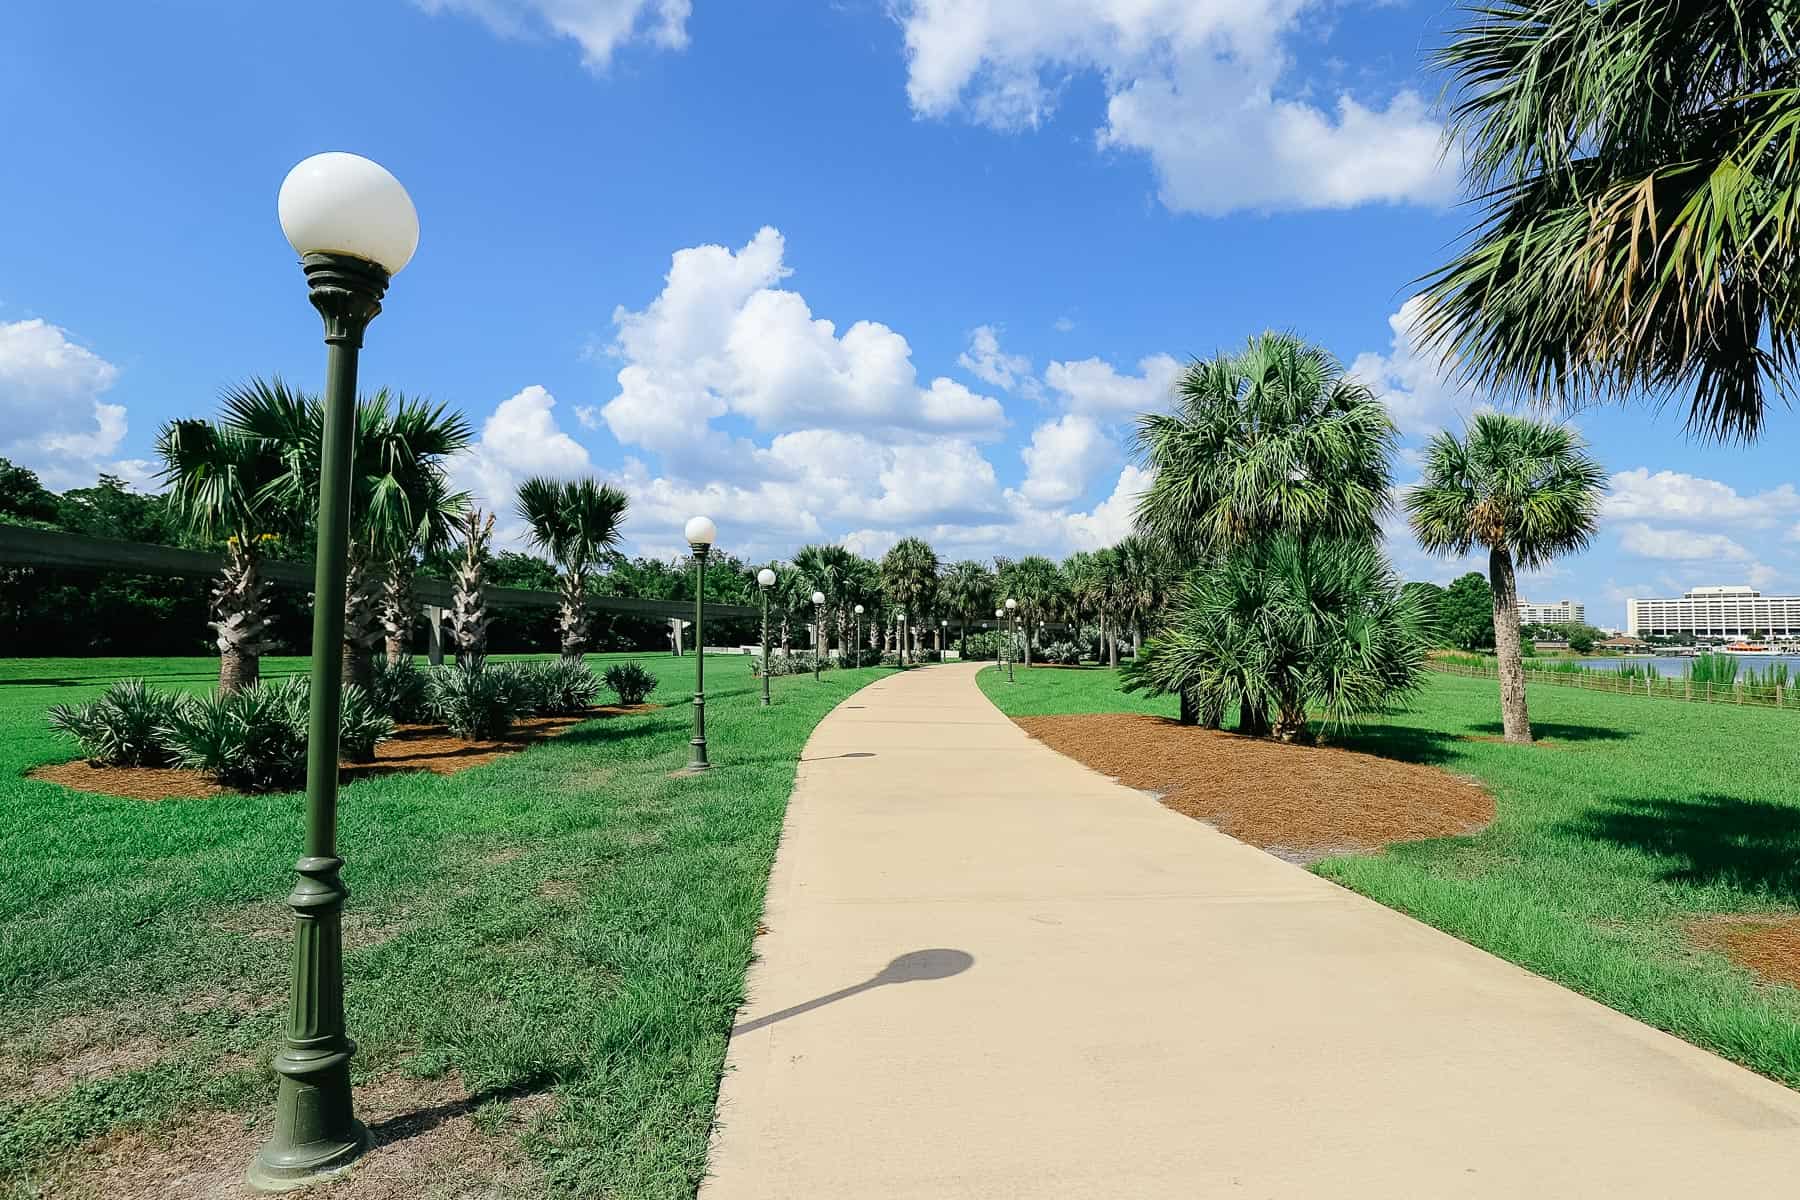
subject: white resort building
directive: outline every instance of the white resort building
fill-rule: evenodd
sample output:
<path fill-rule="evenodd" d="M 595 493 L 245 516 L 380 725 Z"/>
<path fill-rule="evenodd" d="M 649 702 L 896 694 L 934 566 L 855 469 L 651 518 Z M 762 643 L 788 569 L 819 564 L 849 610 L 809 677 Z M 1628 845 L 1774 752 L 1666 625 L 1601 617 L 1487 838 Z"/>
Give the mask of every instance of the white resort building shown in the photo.
<path fill-rule="evenodd" d="M 1521 600 L 1518 605 L 1519 621 L 1523 624 L 1552 624 L 1585 623 L 1585 605 L 1571 600 L 1565 600 L 1544 604 Z"/>
<path fill-rule="evenodd" d="M 1627 599 L 1627 631 L 1635 636 L 1691 634 L 1697 637 L 1741 638 L 1756 635 L 1780 638 L 1800 635 L 1800 596 L 1764 596 L 1748 586 L 1715 586 L 1694 588 L 1679 598 Z"/>

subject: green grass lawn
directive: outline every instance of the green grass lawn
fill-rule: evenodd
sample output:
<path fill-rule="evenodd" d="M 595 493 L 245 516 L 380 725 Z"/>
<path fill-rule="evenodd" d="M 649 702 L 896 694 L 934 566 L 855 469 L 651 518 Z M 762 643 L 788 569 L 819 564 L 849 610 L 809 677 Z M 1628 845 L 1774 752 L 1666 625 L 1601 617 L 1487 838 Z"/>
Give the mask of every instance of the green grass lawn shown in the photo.
<path fill-rule="evenodd" d="M 1535 684 L 1528 689 L 1534 730 L 1549 742 L 1528 748 L 1481 740 L 1501 732 L 1495 682 L 1433 674 L 1409 711 L 1378 719 L 1332 740 L 1350 748 L 1440 767 L 1480 779 L 1496 798 L 1497 820 L 1480 835 L 1402 844 L 1377 855 L 1330 858 L 1313 867 L 1318 873 L 1625 1012 L 1793 1086 L 1800 1086 L 1800 991 L 1768 983 L 1689 943 L 1682 928 L 1695 918 L 1718 913 L 1794 914 L 1800 906 L 1800 714 L 1619 696 Z M 991 669 L 979 676 L 985 692 L 1009 715 L 1141 711 L 1174 717 L 1174 700 L 1147 701 L 1119 692 L 1114 671 L 1033 670 L 1011 685 Z"/>
<path fill-rule="evenodd" d="M 394 775 L 353 782 L 341 794 L 339 843 L 352 896 L 346 916 L 347 1005 L 356 1079 L 458 1075 L 470 1091 L 505 1099 L 552 1089 L 554 1101 L 524 1137 L 546 1195 L 690 1198 L 704 1170 L 707 1133 L 724 1052 L 799 751 L 820 716 L 882 671 L 871 669 L 774 679 L 775 707 L 762 711 L 746 658 L 718 657 L 708 663 L 708 732 L 715 771 L 697 778 L 670 778 L 687 760 L 693 659 L 635 656 L 660 677 L 652 712 L 592 721 L 548 743 L 452 777 Z M 89 796 L 20 777 L 31 767 L 76 756 L 42 720 L 49 704 L 89 698 L 123 674 L 204 690 L 216 682 L 216 659 L 61 659 L 0 662 L 0 1055 L 16 1067 L 49 1062 L 60 1038 L 125 1049 L 121 1068 L 49 1094 L 0 1101 L 0 1196 L 36 1196 L 68 1149 L 120 1128 L 170 1128 L 193 1112 L 231 1111 L 266 1131 L 275 1088 L 268 1064 L 283 1027 L 291 939 L 285 899 L 301 844 L 302 804 L 297 794 L 142 802 Z M 300 669 L 300 660 L 264 660 L 268 675 Z"/>

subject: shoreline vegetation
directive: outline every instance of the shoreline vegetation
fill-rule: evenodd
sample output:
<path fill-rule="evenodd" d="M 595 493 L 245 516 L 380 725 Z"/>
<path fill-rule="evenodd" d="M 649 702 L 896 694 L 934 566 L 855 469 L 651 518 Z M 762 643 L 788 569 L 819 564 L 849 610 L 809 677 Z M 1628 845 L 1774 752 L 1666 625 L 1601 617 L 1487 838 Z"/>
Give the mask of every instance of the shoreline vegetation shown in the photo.
<path fill-rule="evenodd" d="M 1651 662 L 1619 662 L 1609 666 L 1589 665 L 1578 660 L 1562 659 L 1554 660 L 1524 659 L 1522 665 L 1529 681 L 1627 695 L 1701 703 L 1717 703 L 1800 710 L 1800 675 L 1782 661 L 1760 667 L 1726 654 L 1702 654 L 1688 659 L 1680 676 L 1662 675 Z M 1442 673 L 1478 678 L 1495 678 L 1498 674 L 1497 662 L 1490 656 L 1461 653 L 1437 653 L 1430 658 L 1429 668 Z"/>

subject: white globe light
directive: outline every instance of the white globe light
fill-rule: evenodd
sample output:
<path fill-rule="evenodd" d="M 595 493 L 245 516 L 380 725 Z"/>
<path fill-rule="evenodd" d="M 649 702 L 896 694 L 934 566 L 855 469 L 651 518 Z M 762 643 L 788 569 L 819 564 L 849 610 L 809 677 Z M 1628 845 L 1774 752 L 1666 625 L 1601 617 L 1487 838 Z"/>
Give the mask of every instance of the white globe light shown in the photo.
<path fill-rule="evenodd" d="M 994 614 L 996 618 L 1003 617 L 1004 613 L 1004 609 L 999 609 L 997 608 Z"/>
<path fill-rule="evenodd" d="M 278 198 L 278 215 L 285 235 L 297 253 L 341 253 L 374 263 L 393 275 L 403 269 L 414 255 L 420 237 L 417 212 L 406 190 L 390 172 L 373 161 L 349 153 L 331 152 L 311 156 L 294 167 L 283 181 Z"/>
<path fill-rule="evenodd" d="M 820 591 L 815 591 L 812 595 L 812 602 L 816 605 L 822 605 L 825 601 L 825 595 Z"/>
<path fill-rule="evenodd" d="M 717 530 L 713 521 L 705 516 L 695 516 L 687 521 L 684 531 L 685 540 L 691 545 L 710 546 L 716 540 Z"/>
<path fill-rule="evenodd" d="M 942 619 L 939 624 L 944 627 L 947 627 L 949 623 L 947 619 Z"/>
<path fill-rule="evenodd" d="M 774 585 L 776 581 L 776 574 L 771 568 L 764 568 L 757 574 L 757 583 L 763 588 L 768 588 Z"/>
<path fill-rule="evenodd" d="M 1005 602 L 1005 607 L 1009 610 L 1016 609 L 1017 605 L 1016 599 L 1012 598 L 1008 598 Z"/>
<path fill-rule="evenodd" d="M 864 613 L 865 610 L 863 604 L 858 604 L 854 606 L 854 612 L 859 615 Z"/>

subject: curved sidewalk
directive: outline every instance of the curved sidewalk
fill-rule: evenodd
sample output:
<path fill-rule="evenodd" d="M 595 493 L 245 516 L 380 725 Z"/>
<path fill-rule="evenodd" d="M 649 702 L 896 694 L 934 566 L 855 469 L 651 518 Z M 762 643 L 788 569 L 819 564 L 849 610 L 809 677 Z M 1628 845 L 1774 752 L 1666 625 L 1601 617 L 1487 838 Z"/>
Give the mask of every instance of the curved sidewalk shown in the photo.
<path fill-rule="evenodd" d="M 1735 1197 L 1787 1193 L 1800 1175 L 1800 1095 L 1169 811 L 1030 740 L 978 692 L 974 666 L 944 666 L 888 676 L 853 696 L 819 724 L 804 754 L 773 876 L 747 1005 L 737 1017 L 703 1200 L 1295 1197 Z"/>

